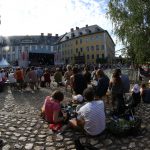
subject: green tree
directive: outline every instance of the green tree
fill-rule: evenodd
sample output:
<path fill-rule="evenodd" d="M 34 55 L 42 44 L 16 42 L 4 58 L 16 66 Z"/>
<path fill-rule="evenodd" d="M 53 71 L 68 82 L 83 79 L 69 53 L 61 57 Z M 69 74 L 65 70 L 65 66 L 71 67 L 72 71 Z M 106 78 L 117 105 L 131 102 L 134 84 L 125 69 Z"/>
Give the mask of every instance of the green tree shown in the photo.
<path fill-rule="evenodd" d="M 110 0 L 109 5 L 108 13 L 108 17 L 112 20 L 114 27 L 114 34 L 116 34 L 125 46 L 126 52 L 127 55 L 136 63 L 141 63 L 145 62 L 150 61 L 150 0 Z"/>

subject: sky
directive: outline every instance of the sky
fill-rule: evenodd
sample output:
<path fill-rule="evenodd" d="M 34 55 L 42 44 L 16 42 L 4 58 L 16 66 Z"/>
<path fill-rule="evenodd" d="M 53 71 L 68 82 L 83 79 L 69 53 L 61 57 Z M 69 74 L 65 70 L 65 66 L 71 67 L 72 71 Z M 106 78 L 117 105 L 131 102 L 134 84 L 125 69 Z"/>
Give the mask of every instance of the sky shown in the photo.
<path fill-rule="evenodd" d="M 122 46 L 117 39 L 113 34 L 112 22 L 108 18 L 106 15 L 109 0 L 0 0 L 0 10 L 1 20 L 0 31 L 0 35 L 4 36 L 17 35 L 39 35 L 43 32 L 46 36 L 48 33 L 52 33 L 52 35 L 58 34 L 61 35 L 65 33 L 70 31 L 71 28 L 82 27 L 86 25 L 94 25 L 96 24 L 102 28 L 108 31 L 112 37 L 116 45 L 116 50 L 120 49 Z"/>

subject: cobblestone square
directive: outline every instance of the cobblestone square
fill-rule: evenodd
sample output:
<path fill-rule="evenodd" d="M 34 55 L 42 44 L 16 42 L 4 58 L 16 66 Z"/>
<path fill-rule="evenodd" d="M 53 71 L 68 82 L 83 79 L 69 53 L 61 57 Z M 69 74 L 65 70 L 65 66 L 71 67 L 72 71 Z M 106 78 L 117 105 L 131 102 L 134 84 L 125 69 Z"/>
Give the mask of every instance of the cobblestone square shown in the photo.
<path fill-rule="evenodd" d="M 51 92 L 57 87 L 53 87 L 49 88 L 50 89 L 42 88 L 34 92 L 26 91 L 21 92 L 12 90 L 8 87 L 4 92 L 0 93 L 0 138 L 4 140 L 4 145 L 2 149 L 3 150 L 23 149 L 30 150 L 53 150 L 57 149 L 62 150 L 71 150 L 76 149 L 74 143 L 74 137 L 82 135 L 81 142 L 84 143 L 90 143 L 96 147 L 101 150 L 123 150 L 127 149 L 138 150 L 142 150 L 140 149 L 146 150 L 150 149 L 150 114 L 149 116 L 150 109 L 150 105 L 146 104 L 142 104 L 137 114 L 142 118 L 142 129 L 144 129 L 140 135 L 135 137 L 130 136 L 128 137 L 117 138 L 111 135 L 96 137 L 86 137 L 77 132 L 71 130 L 67 130 L 63 136 L 58 136 L 54 133 L 48 128 L 48 124 L 39 116 L 40 112 L 40 108 L 42 105 L 46 96 L 51 94 Z M 60 90 L 64 91 L 66 101 L 71 98 L 71 92 L 65 92 L 63 88 Z"/>

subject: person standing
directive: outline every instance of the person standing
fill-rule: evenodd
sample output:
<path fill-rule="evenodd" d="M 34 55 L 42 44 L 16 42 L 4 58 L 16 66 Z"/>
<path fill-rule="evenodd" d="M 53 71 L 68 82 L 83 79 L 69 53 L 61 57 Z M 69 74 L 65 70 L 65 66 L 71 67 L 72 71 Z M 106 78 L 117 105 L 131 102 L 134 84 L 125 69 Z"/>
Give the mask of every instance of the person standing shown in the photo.
<path fill-rule="evenodd" d="M 67 87 L 70 86 L 70 77 L 72 76 L 73 72 L 72 71 L 72 67 L 69 65 L 67 65 L 67 70 L 64 74 L 65 82 L 65 88 L 67 91 Z"/>
<path fill-rule="evenodd" d="M 21 67 L 18 67 L 14 75 L 18 85 L 19 85 L 18 90 L 19 88 L 22 92 L 24 79 L 23 72 L 20 68 Z"/>
<path fill-rule="evenodd" d="M 43 76 L 44 76 L 44 84 L 47 88 L 47 86 L 50 87 L 51 80 L 50 77 L 51 77 L 50 73 L 48 69 L 45 69 L 45 72 Z"/>
<path fill-rule="evenodd" d="M 124 86 L 121 79 L 120 74 L 119 72 L 115 71 L 113 74 L 111 81 L 110 80 L 109 88 L 111 92 L 112 105 L 113 109 L 117 111 L 118 114 L 122 113 L 123 111 L 124 113 L 124 106 L 125 108 L 123 93 L 124 95 Z"/>
<path fill-rule="evenodd" d="M 89 71 L 88 67 L 85 67 L 84 70 L 83 75 L 85 82 L 87 85 L 91 83 L 91 73 Z"/>
<path fill-rule="evenodd" d="M 107 75 L 104 74 L 103 70 L 99 69 L 96 71 L 97 81 L 97 86 L 95 88 L 95 93 L 98 98 L 103 98 L 101 97 L 105 96 L 109 86 L 109 81 L 110 81 Z"/>
<path fill-rule="evenodd" d="M 37 75 L 34 67 L 31 67 L 31 69 L 29 73 L 30 85 L 31 89 L 34 90 L 36 86 L 37 90 L 38 89 L 37 80 Z"/>
<path fill-rule="evenodd" d="M 85 88 L 86 90 L 87 85 L 82 74 L 78 72 L 78 68 L 77 67 L 73 67 L 73 75 L 72 75 L 70 80 L 71 82 L 70 81 L 71 85 L 71 86 L 75 94 L 75 95 L 80 94 L 82 95 L 84 90 Z"/>
<path fill-rule="evenodd" d="M 124 87 L 124 93 L 129 93 L 130 89 L 130 81 L 128 76 L 124 74 L 122 74 L 121 69 L 116 69 L 115 71 L 119 73 Z"/>
<path fill-rule="evenodd" d="M 61 85 L 62 83 L 62 73 L 59 68 L 56 68 L 56 72 L 54 74 L 54 79 L 57 84 L 57 86 Z"/>

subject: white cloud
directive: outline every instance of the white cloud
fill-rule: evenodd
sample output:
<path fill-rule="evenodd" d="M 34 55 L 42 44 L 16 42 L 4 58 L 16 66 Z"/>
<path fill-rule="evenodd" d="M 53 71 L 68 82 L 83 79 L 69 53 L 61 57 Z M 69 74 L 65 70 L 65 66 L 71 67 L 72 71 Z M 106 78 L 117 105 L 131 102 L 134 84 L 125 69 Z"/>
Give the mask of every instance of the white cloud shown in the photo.
<path fill-rule="evenodd" d="M 112 26 L 111 22 L 107 19 L 105 14 L 107 8 L 108 0 L 1 0 L 0 3 L 0 11 L 2 22 L 0 26 L 0 34 L 5 35 L 38 35 L 41 33 L 45 33 L 45 34 L 49 33 L 56 34 L 58 33 L 60 35 L 66 32 L 70 32 L 70 28 L 75 28 L 76 26 L 80 27 L 84 27 L 86 24 L 91 25 L 96 24 L 103 28 L 103 29 L 108 30 L 109 33 L 112 34 Z"/>

